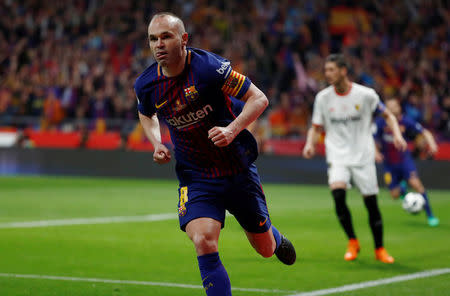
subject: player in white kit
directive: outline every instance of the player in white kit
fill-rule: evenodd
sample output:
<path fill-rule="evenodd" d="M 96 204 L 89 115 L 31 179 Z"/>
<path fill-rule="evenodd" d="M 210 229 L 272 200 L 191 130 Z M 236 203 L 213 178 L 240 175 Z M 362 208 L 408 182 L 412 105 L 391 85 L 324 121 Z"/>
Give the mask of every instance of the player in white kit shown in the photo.
<path fill-rule="evenodd" d="M 325 65 L 325 77 L 330 85 L 318 93 L 315 100 L 311 127 L 308 132 L 307 139 L 303 152 L 304 158 L 311 158 L 315 153 L 315 144 L 322 128 L 326 131 L 325 139 L 326 157 L 328 165 L 328 181 L 335 203 L 336 213 L 341 225 L 349 239 L 348 247 L 343 259 L 350 261 L 356 259 L 360 246 L 353 228 L 350 212 L 346 204 L 346 190 L 349 186 L 351 180 L 359 189 L 364 198 L 364 202 L 369 214 L 369 222 L 375 242 L 375 258 L 385 263 L 393 263 L 394 259 L 387 252 L 383 246 L 383 228 L 381 214 L 378 207 L 376 198 L 379 191 L 376 172 L 374 142 L 371 127 L 373 116 L 381 114 L 392 129 L 394 134 L 394 143 L 397 149 L 405 150 L 407 145 L 401 134 L 396 118 L 384 105 L 374 90 L 350 81 L 347 76 L 348 66 L 342 54 L 333 54 L 327 57 Z"/>

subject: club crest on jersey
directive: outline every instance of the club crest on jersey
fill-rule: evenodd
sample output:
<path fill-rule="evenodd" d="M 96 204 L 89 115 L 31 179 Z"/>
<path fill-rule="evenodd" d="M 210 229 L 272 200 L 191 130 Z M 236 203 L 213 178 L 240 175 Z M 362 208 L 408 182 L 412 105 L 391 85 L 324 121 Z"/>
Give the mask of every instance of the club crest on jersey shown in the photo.
<path fill-rule="evenodd" d="M 358 112 L 360 108 L 360 106 L 361 105 L 357 104 L 356 103 L 355 108 Z"/>
<path fill-rule="evenodd" d="M 185 216 L 185 215 L 187 211 L 186 207 L 185 206 L 184 204 L 182 207 L 181 205 L 178 209 L 178 215 L 181 217 Z"/>
<path fill-rule="evenodd" d="M 186 99 L 190 100 L 191 101 L 196 100 L 199 96 L 199 94 L 194 85 L 193 85 L 189 87 L 184 89 L 184 91 Z"/>

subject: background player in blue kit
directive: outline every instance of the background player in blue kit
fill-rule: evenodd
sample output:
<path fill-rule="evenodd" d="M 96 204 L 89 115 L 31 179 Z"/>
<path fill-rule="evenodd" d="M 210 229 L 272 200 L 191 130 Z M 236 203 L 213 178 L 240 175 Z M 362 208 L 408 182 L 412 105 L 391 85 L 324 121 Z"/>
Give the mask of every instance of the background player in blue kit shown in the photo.
<path fill-rule="evenodd" d="M 180 185 L 178 211 L 181 230 L 185 231 L 194 244 L 198 257 L 199 268 L 207 295 L 231 295 L 230 280 L 218 254 L 218 241 L 220 230 L 224 227 L 225 209 L 232 213 L 245 231 L 250 242 L 257 252 L 264 257 L 270 257 L 275 253 L 282 263 L 290 265 L 296 261 L 296 254 L 293 246 L 271 223 L 264 195 L 256 168 L 253 163 L 258 153 L 255 139 L 245 128 L 259 116 L 269 104 L 265 95 L 243 75 L 233 71 L 228 60 L 207 51 L 187 47 L 188 35 L 185 31 L 183 22 L 176 16 L 170 13 L 160 13 L 155 15 L 150 22 L 148 29 L 150 47 L 157 62 L 146 69 L 135 82 L 135 90 L 138 101 L 139 117 L 147 136 L 155 148 L 153 158 L 156 163 L 163 164 L 171 161 L 171 154 L 167 147 L 161 143 L 159 121 L 164 121 L 169 128 L 177 162 L 176 170 Z"/>
<path fill-rule="evenodd" d="M 380 148 L 381 154 L 377 148 L 376 158 L 378 162 L 384 162 L 385 181 L 389 188 L 392 197 L 397 198 L 406 194 L 406 186 L 402 186 L 401 182 L 406 181 L 417 192 L 421 193 L 425 199 L 425 209 L 430 227 L 439 225 L 439 220 L 433 214 L 427 193 L 418 175 L 417 170 L 409 150 L 401 151 L 395 149 L 392 139 L 392 133 L 383 118 L 376 119 L 376 131 L 374 135 L 377 143 Z M 427 143 L 429 148 L 429 152 L 433 154 L 437 152 L 437 145 L 432 135 L 427 129 L 423 128 L 421 124 L 409 118 L 402 115 L 401 107 L 397 99 L 393 98 L 386 101 L 386 106 L 397 118 L 402 132 L 405 138 L 414 139 L 417 135 L 422 134 Z"/>

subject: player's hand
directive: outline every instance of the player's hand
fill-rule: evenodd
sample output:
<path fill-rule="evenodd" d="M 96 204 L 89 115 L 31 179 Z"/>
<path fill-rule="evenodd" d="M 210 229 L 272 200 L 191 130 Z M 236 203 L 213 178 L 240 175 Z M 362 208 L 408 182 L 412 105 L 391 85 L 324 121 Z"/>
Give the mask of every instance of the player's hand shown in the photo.
<path fill-rule="evenodd" d="M 153 161 L 159 164 L 164 164 L 170 162 L 171 158 L 171 154 L 169 150 L 166 146 L 162 144 L 158 144 L 155 148 L 155 149 L 153 156 Z"/>
<path fill-rule="evenodd" d="M 303 150 L 303 156 L 308 159 L 312 158 L 315 154 L 315 150 L 314 146 L 308 143 L 307 142 Z"/>
<path fill-rule="evenodd" d="M 398 150 L 402 151 L 406 151 L 407 147 L 407 143 L 406 142 L 402 136 L 398 137 L 394 137 L 394 145 Z"/>
<path fill-rule="evenodd" d="M 376 151 L 375 154 L 375 161 L 378 163 L 382 163 L 384 161 L 384 157 L 383 157 L 382 153 L 381 153 L 378 151 Z"/>
<path fill-rule="evenodd" d="M 231 129 L 227 127 L 221 127 L 215 126 L 208 131 L 208 139 L 210 139 L 214 144 L 215 145 L 219 147 L 224 147 L 228 145 L 234 140 L 235 136 Z"/>

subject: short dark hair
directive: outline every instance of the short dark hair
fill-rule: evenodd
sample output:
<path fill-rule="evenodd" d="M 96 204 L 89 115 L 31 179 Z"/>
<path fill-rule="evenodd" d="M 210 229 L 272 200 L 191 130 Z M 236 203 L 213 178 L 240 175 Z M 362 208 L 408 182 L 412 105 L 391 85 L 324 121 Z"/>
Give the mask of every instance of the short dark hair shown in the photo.
<path fill-rule="evenodd" d="M 333 62 L 340 68 L 344 68 L 349 69 L 349 65 L 343 54 L 331 54 L 326 58 L 326 62 Z"/>

